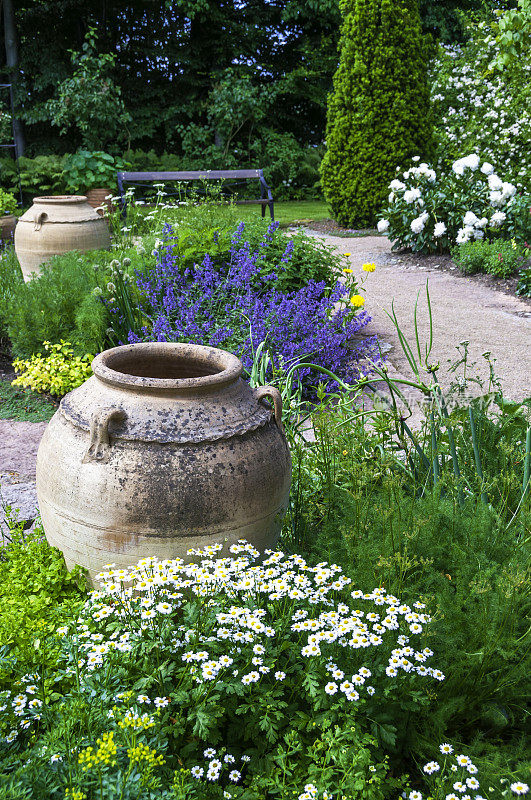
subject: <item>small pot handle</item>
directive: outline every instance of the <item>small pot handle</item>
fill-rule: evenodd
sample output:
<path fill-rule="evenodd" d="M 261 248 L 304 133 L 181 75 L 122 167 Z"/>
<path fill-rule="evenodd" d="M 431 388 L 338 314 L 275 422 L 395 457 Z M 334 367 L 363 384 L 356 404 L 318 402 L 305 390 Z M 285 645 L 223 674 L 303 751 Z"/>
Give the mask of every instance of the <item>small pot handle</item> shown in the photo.
<path fill-rule="evenodd" d="M 93 414 L 90 425 L 90 444 L 83 458 L 83 463 L 94 461 L 98 461 L 102 462 L 106 461 L 110 453 L 111 446 L 110 444 L 108 426 L 111 421 L 122 422 L 128 417 L 123 409 L 115 407 L 108 407 L 98 410 Z"/>
<path fill-rule="evenodd" d="M 34 213 L 34 230 L 39 231 L 42 225 L 48 217 L 47 212 L 43 211 Z"/>
<path fill-rule="evenodd" d="M 255 389 L 255 395 L 258 401 L 260 401 L 264 398 L 269 398 L 273 401 L 274 409 L 274 418 L 281 432 L 284 432 L 282 421 L 282 398 L 279 390 L 275 387 L 267 385 Z"/>

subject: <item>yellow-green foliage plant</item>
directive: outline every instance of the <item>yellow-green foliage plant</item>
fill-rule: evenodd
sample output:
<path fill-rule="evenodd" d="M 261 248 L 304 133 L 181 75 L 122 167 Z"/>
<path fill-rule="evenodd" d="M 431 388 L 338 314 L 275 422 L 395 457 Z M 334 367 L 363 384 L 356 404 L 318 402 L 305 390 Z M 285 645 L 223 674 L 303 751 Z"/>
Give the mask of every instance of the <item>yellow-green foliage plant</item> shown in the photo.
<path fill-rule="evenodd" d="M 396 169 L 417 155 L 424 156 L 429 154 L 432 136 L 427 75 L 428 48 L 422 34 L 417 0 L 339 0 L 343 19 L 339 48 L 340 59 L 328 105 L 326 138 L 327 148 L 321 167 L 323 191 L 338 223 L 347 227 L 365 227 L 374 224 L 388 193 L 388 184 L 395 175 Z"/>
<path fill-rule="evenodd" d="M 92 375 L 91 363 L 94 356 L 87 354 L 82 356 L 74 355 L 74 350 L 69 342 L 62 340 L 58 343 L 44 342 L 44 348 L 49 355 L 36 354 L 25 360 L 14 360 L 13 365 L 18 374 L 17 378 L 13 381 L 13 385 L 28 387 L 34 391 L 59 396 L 63 395 L 80 385 Z"/>

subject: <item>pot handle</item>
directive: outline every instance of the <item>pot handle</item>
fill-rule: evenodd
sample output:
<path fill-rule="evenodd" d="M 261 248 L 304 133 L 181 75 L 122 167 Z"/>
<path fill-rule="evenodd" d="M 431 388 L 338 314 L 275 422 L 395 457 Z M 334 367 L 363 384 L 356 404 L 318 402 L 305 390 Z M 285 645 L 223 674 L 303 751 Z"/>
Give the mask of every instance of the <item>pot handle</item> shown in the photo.
<path fill-rule="evenodd" d="M 255 389 L 255 395 L 258 401 L 260 401 L 264 398 L 269 398 L 273 401 L 274 411 L 274 417 L 278 427 L 283 434 L 284 430 L 282 420 L 282 398 L 279 390 L 275 387 L 267 385 Z"/>
<path fill-rule="evenodd" d="M 90 444 L 83 458 L 83 463 L 94 461 L 105 462 L 109 456 L 111 448 L 108 427 L 111 421 L 121 422 L 126 420 L 127 416 L 123 409 L 116 407 L 106 407 L 95 412 L 92 417 L 90 425 Z"/>
<path fill-rule="evenodd" d="M 41 211 L 34 214 L 34 230 L 39 231 L 43 223 L 49 217 L 45 211 Z"/>

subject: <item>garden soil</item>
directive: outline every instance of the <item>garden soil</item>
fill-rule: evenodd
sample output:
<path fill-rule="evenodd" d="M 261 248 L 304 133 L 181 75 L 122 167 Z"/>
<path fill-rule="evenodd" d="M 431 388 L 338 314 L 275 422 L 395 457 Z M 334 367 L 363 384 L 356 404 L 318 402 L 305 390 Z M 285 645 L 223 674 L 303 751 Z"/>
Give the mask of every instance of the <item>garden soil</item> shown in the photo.
<path fill-rule="evenodd" d="M 393 376 L 411 378 L 411 370 L 401 348 L 396 330 L 386 313 L 393 303 L 400 326 L 415 350 L 414 309 L 418 297 L 418 318 L 421 348 L 429 337 L 426 288 L 428 282 L 433 316 L 433 344 L 431 363 L 440 363 L 438 376 L 443 387 L 448 388 L 456 377 L 447 369 L 459 356 L 457 348 L 462 341 L 469 342 L 470 361 L 476 364 L 475 369 L 488 387 L 488 367 L 482 354 L 489 351 L 495 360 L 496 373 L 502 384 L 505 398 L 520 401 L 531 395 L 531 304 L 494 288 L 483 282 L 461 276 L 447 258 L 403 256 L 391 252 L 391 244 L 384 236 L 335 236 L 313 231 L 307 231 L 348 256 L 354 273 L 360 279 L 365 276 L 366 308 L 372 319 L 364 334 L 376 334 L 382 344 Z M 29 520 L 36 516 L 35 463 L 38 445 L 46 424 L 0 420 L 0 488 L 3 502 L 20 509 L 20 519 Z M 376 271 L 366 274 L 361 266 L 367 262 L 376 263 Z M 414 393 L 407 398 L 413 406 L 422 398 Z M 476 386 L 473 393 L 481 392 Z"/>

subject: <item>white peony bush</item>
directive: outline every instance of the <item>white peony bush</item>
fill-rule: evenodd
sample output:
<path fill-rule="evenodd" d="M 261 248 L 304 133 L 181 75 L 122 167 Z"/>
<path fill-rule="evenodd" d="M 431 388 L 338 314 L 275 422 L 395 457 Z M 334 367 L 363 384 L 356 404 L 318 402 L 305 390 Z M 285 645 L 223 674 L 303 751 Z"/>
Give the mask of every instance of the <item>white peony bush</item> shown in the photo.
<path fill-rule="evenodd" d="M 412 166 L 390 182 L 388 204 L 376 227 L 380 233 L 386 233 L 393 242 L 393 249 L 407 248 L 420 253 L 442 252 L 450 250 L 454 245 L 491 237 L 504 238 L 514 235 L 522 219 L 531 204 L 531 197 L 527 197 L 513 184 L 499 178 L 490 162 L 482 161 L 476 152 L 453 161 L 450 171 L 438 174 L 427 163 L 419 163 L 419 157 L 414 157 Z"/>

